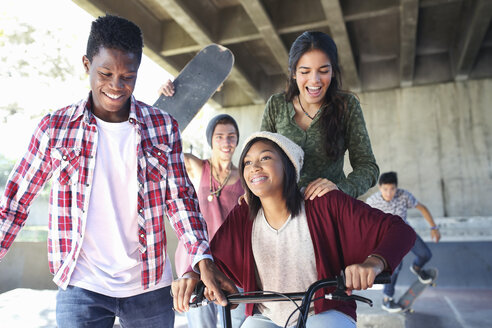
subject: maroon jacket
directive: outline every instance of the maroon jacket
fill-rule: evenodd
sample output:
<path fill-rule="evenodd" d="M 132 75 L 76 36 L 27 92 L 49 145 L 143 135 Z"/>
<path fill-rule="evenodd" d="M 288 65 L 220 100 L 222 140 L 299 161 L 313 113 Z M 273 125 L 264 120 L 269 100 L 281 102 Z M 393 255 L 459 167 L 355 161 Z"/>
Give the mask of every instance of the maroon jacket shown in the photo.
<path fill-rule="evenodd" d="M 363 262 L 371 254 L 378 254 L 385 258 L 391 272 L 395 269 L 414 244 L 416 236 L 414 230 L 403 221 L 400 217 L 382 212 L 339 191 L 331 191 L 324 196 L 305 201 L 306 214 L 315 254 L 318 279 L 332 278 L 340 274 L 340 271 L 349 265 Z M 253 291 L 258 290 L 255 275 L 255 263 L 252 250 L 252 220 L 250 220 L 248 206 L 244 204 L 234 208 L 216 234 L 211 242 L 212 254 L 217 265 L 235 284 L 241 287 L 246 291 Z M 336 301 L 321 299 L 315 302 L 315 314 L 331 309 L 335 309 L 348 315 L 356 320 L 356 306 L 355 301 Z M 253 304 L 246 304 L 246 315 L 252 315 L 253 309 Z M 319 297 L 334 289 L 319 290 L 314 297 Z"/>

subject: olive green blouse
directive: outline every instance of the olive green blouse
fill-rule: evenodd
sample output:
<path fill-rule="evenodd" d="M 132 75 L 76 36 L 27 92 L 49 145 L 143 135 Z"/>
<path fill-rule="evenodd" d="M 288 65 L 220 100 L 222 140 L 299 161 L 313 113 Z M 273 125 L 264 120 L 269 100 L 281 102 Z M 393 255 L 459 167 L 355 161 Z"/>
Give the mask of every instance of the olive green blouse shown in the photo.
<path fill-rule="evenodd" d="M 359 101 L 354 95 L 347 93 L 346 98 L 348 104 L 345 122 L 345 150 L 349 150 L 349 158 L 353 171 L 346 177 L 343 170 L 344 160 L 343 156 L 334 161 L 328 157 L 324 149 L 324 139 L 321 129 L 320 112 L 314 119 L 306 131 L 299 127 L 294 119 L 295 111 L 293 104 L 286 101 L 284 93 L 272 95 L 266 105 L 261 124 L 261 130 L 275 132 L 288 137 L 302 148 L 305 152 L 304 163 L 301 173 L 299 186 L 304 187 L 317 178 L 322 177 L 334 182 L 340 190 L 353 197 L 357 197 L 363 194 L 371 187 L 375 185 L 379 175 L 379 169 L 374 156 Z M 321 111 L 328 110 L 325 106 Z"/>

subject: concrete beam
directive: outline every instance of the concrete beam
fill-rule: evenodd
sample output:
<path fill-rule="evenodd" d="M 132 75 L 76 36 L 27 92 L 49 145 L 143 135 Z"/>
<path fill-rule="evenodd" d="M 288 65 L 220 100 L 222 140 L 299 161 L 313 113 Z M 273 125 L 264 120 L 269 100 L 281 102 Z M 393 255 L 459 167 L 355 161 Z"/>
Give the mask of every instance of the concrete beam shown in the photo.
<path fill-rule="evenodd" d="M 349 22 L 353 21 L 366 19 L 384 16 L 398 13 L 401 7 L 397 6 L 392 6 L 394 7 L 390 7 L 378 10 L 374 10 L 353 14 L 345 15 L 344 18 L 345 22 Z"/>
<path fill-rule="evenodd" d="M 263 6 L 259 0 L 240 0 L 241 4 L 260 33 L 266 45 L 270 50 L 285 74 L 288 75 L 288 52 L 273 25 Z"/>
<path fill-rule="evenodd" d="M 321 4 L 325 13 L 326 19 L 329 23 L 329 27 L 332 34 L 331 36 L 337 45 L 338 49 L 340 65 L 343 69 L 343 79 L 348 87 L 353 90 L 356 91 L 360 90 L 360 81 L 354 59 L 342 11 L 340 4 L 338 0 L 320 0 Z"/>
<path fill-rule="evenodd" d="M 492 17 L 492 1 L 488 0 L 476 0 L 478 1 L 471 2 L 463 19 L 460 31 L 462 32 L 458 37 L 455 47 L 451 51 L 451 60 L 452 70 L 455 80 L 466 80 L 468 77 L 474 64 Z"/>
<path fill-rule="evenodd" d="M 217 43 L 226 46 L 253 41 L 258 41 L 264 39 L 264 34 L 260 30 L 260 24 L 255 24 L 254 17 L 250 17 L 245 7 L 239 5 L 224 8 L 219 11 L 217 16 L 220 17 L 217 30 L 216 39 Z M 170 20 L 163 23 L 163 27 L 164 33 L 162 38 L 163 42 L 161 52 L 162 56 L 173 56 L 200 50 L 200 46 L 193 40 L 189 36 L 176 22 Z M 295 22 L 289 21 L 288 25 L 280 22 L 273 22 L 271 17 L 268 17 L 265 11 L 262 15 L 264 20 L 269 21 L 274 33 L 276 34 L 277 42 L 284 47 L 280 38 L 281 35 L 298 33 L 310 30 L 326 29 L 329 25 L 328 20 L 314 20 L 307 22 Z M 289 10 L 289 13 L 284 13 L 279 16 L 289 16 L 291 11 L 296 12 L 303 10 L 302 3 L 298 4 L 294 2 L 295 7 L 282 8 L 282 10 Z M 248 6 L 253 6 L 247 1 L 243 2 Z M 286 58 L 288 55 L 288 50 L 284 48 Z M 286 64 L 281 64 L 282 69 L 286 69 Z"/>
<path fill-rule="evenodd" d="M 420 7 L 423 8 L 440 5 L 458 2 L 462 2 L 464 0 L 420 0 Z"/>
<path fill-rule="evenodd" d="M 251 83 L 249 79 L 242 71 L 239 67 L 235 67 L 232 71 L 230 75 L 229 79 L 231 79 L 236 83 L 237 83 L 240 88 L 245 93 L 249 96 L 253 103 L 254 104 L 265 104 L 265 100 L 262 97 L 258 89 Z"/>
<path fill-rule="evenodd" d="M 117 0 L 71 0 L 84 10 L 95 17 L 103 16 L 107 13 L 116 14 L 131 20 L 137 24 L 141 29 L 144 36 L 144 40 L 145 46 L 143 50 L 145 55 L 153 60 L 171 74 L 176 75 L 178 72 L 174 66 L 160 56 L 159 51 L 161 40 L 161 23 L 156 19 L 148 14 L 146 10 L 136 2 L 130 1 L 120 2 Z"/>
<path fill-rule="evenodd" d="M 285 34 L 308 31 L 309 30 L 316 30 L 328 27 L 330 23 L 326 20 L 322 20 L 324 21 L 318 21 L 302 24 L 293 25 L 280 28 L 277 29 L 277 31 L 280 35 Z"/>
<path fill-rule="evenodd" d="M 159 32 L 161 27 L 161 22 L 150 14 L 145 7 L 138 2 L 130 1 L 121 2 L 117 0 L 72 0 L 80 7 L 95 17 L 102 16 L 106 13 L 115 14 L 128 19 L 136 23 L 140 28 L 144 36 L 145 45 L 154 50 L 160 46 L 161 36 Z"/>
<path fill-rule="evenodd" d="M 212 43 L 216 43 L 216 41 L 212 39 L 211 34 L 199 21 L 183 4 L 183 3 L 176 0 L 158 0 L 162 7 L 169 13 L 182 29 L 186 31 L 190 37 L 202 47 Z M 238 70 L 237 65 L 235 65 L 229 78 L 234 80 L 240 87 L 251 99 L 253 103 L 264 103 L 264 100 L 261 96 L 259 91 L 255 86 L 242 72 Z"/>
<path fill-rule="evenodd" d="M 400 85 L 403 87 L 411 86 L 413 82 L 413 78 L 415 61 L 416 45 L 417 27 L 419 7 L 419 0 L 401 0 L 400 32 Z"/>
<path fill-rule="evenodd" d="M 220 18 L 218 32 L 218 37 L 220 44 L 226 45 L 227 44 L 232 44 L 260 40 L 262 36 L 254 23 L 241 5 L 226 8 L 221 10 L 219 16 Z"/>
<path fill-rule="evenodd" d="M 161 39 L 162 41 L 161 43 L 160 54 L 164 56 L 171 56 L 183 54 L 193 52 L 198 52 L 202 47 L 175 21 L 171 20 L 163 22 L 161 30 L 162 35 Z"/>
<path fill-rule="evenodd" d="M 235 17 L 231 18 L 226 16 L 221 20 L 221 30 L 225 32 L 218 38 L 217 43 L 225 46 L 251 41 L 256 41 L 262 39 L 263 36 L 256 30 L 252 32 L 236 28 L 233 30 L 228 27 L 237 27 L 237 21 L 235 21 Z M 329 25 L 329 21 L 323 20 L 325 21 L 307 23 L 279 28 L 275 31 L 280 35 L 302 32 L 309 30 L 316 30 L 328 27 Z M 161 54 L 165 56 L 172 56 L 200 50 L 200 46 L 196 45 L 179 46 L 180 41 L 176 39 L 175 41 L 168 41 L 161 51 Z"/>
<path fill-rule="evenodd" d="M 210 32 L 201 24 L 199 19 L 193 15 L 193 13 L 187 9 L 184 5 L 179 2 L 175 0 L 158 0 L 158 2 L 178 24 L 178 25 L 182 27 L 194 41 L 201 45 L 205 45 L 213 43 Z"/>

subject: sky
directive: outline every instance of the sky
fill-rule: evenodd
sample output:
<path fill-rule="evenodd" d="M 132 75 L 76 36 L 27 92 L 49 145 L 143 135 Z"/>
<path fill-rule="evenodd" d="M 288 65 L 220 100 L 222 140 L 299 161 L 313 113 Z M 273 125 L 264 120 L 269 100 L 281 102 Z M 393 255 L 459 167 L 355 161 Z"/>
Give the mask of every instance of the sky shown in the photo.
<path fill-rule="evenodd" d="M 24 78 L 17 76 L 7 77 L 0 74 L 0 87 L 1 93 L 0 106 L 4 106 L 10 103 L 18 103 L 26 112 L 9 118 L 7 124 L 0 122 L 0 154 L 10 159 L 16 159 L 23 155 L 33 131 L 40 118 L 40 113 L 51 111 L 72 104 L 86 97 L 90 89 L 88 78 L 66 82 L 42 79 Z M 81 59 L 84 54 L 91 23 L 95 18 L 69 0 L 1 0 L 0 13 L 0 30 L 7 30 L 20 20 L 25 21 L 34 26 L 50 30 L 58 34 L 62 39 L 73 40 L 68 48 L 64 50 L 63 56 L 79 71 L 75 73 L 85 77 Z M 134 93 L 136 98 L 149 104 L 153 104 L 157 98 L 159 86 L 172 76 L 145 56 L 143 56 Z M 28 54 L 18 49 L 9 49 L 0 45 L 0 52 L 16 58 L 25 58 L 31 61 L 38 60 L 42 65 L 42 58 L 38 58 L 35 54 Z M 43 41 L 43 36 L 39 35 L 36 40 L 40 47 L 47 46 Z"/>

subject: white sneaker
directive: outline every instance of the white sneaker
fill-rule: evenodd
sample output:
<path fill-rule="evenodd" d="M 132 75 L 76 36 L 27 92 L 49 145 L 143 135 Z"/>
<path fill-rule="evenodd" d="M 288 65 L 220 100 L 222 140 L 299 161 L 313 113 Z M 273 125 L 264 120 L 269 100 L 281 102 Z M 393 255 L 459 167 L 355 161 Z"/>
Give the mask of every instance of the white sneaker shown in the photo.
<path fill-rule="evenodd" d="M 418 269 L 418 270 L 412 265 L 410 266 L 410 271 L 417 276 L 420 282 L 424 284 L 428 284 L 432 282 L 432 276 L 428 274 L 426 270 L 422 269 Z"/>
<path fill-rule="evenodd" d="M 381 306 L 383 310 L 384 310 L 391 313 L 397 313 L 402 311 L 402 310 L 401 306 L 394 302 L 393 298 L 385 298 L 387 297 L 383 298 L 382 306 Z"/>

